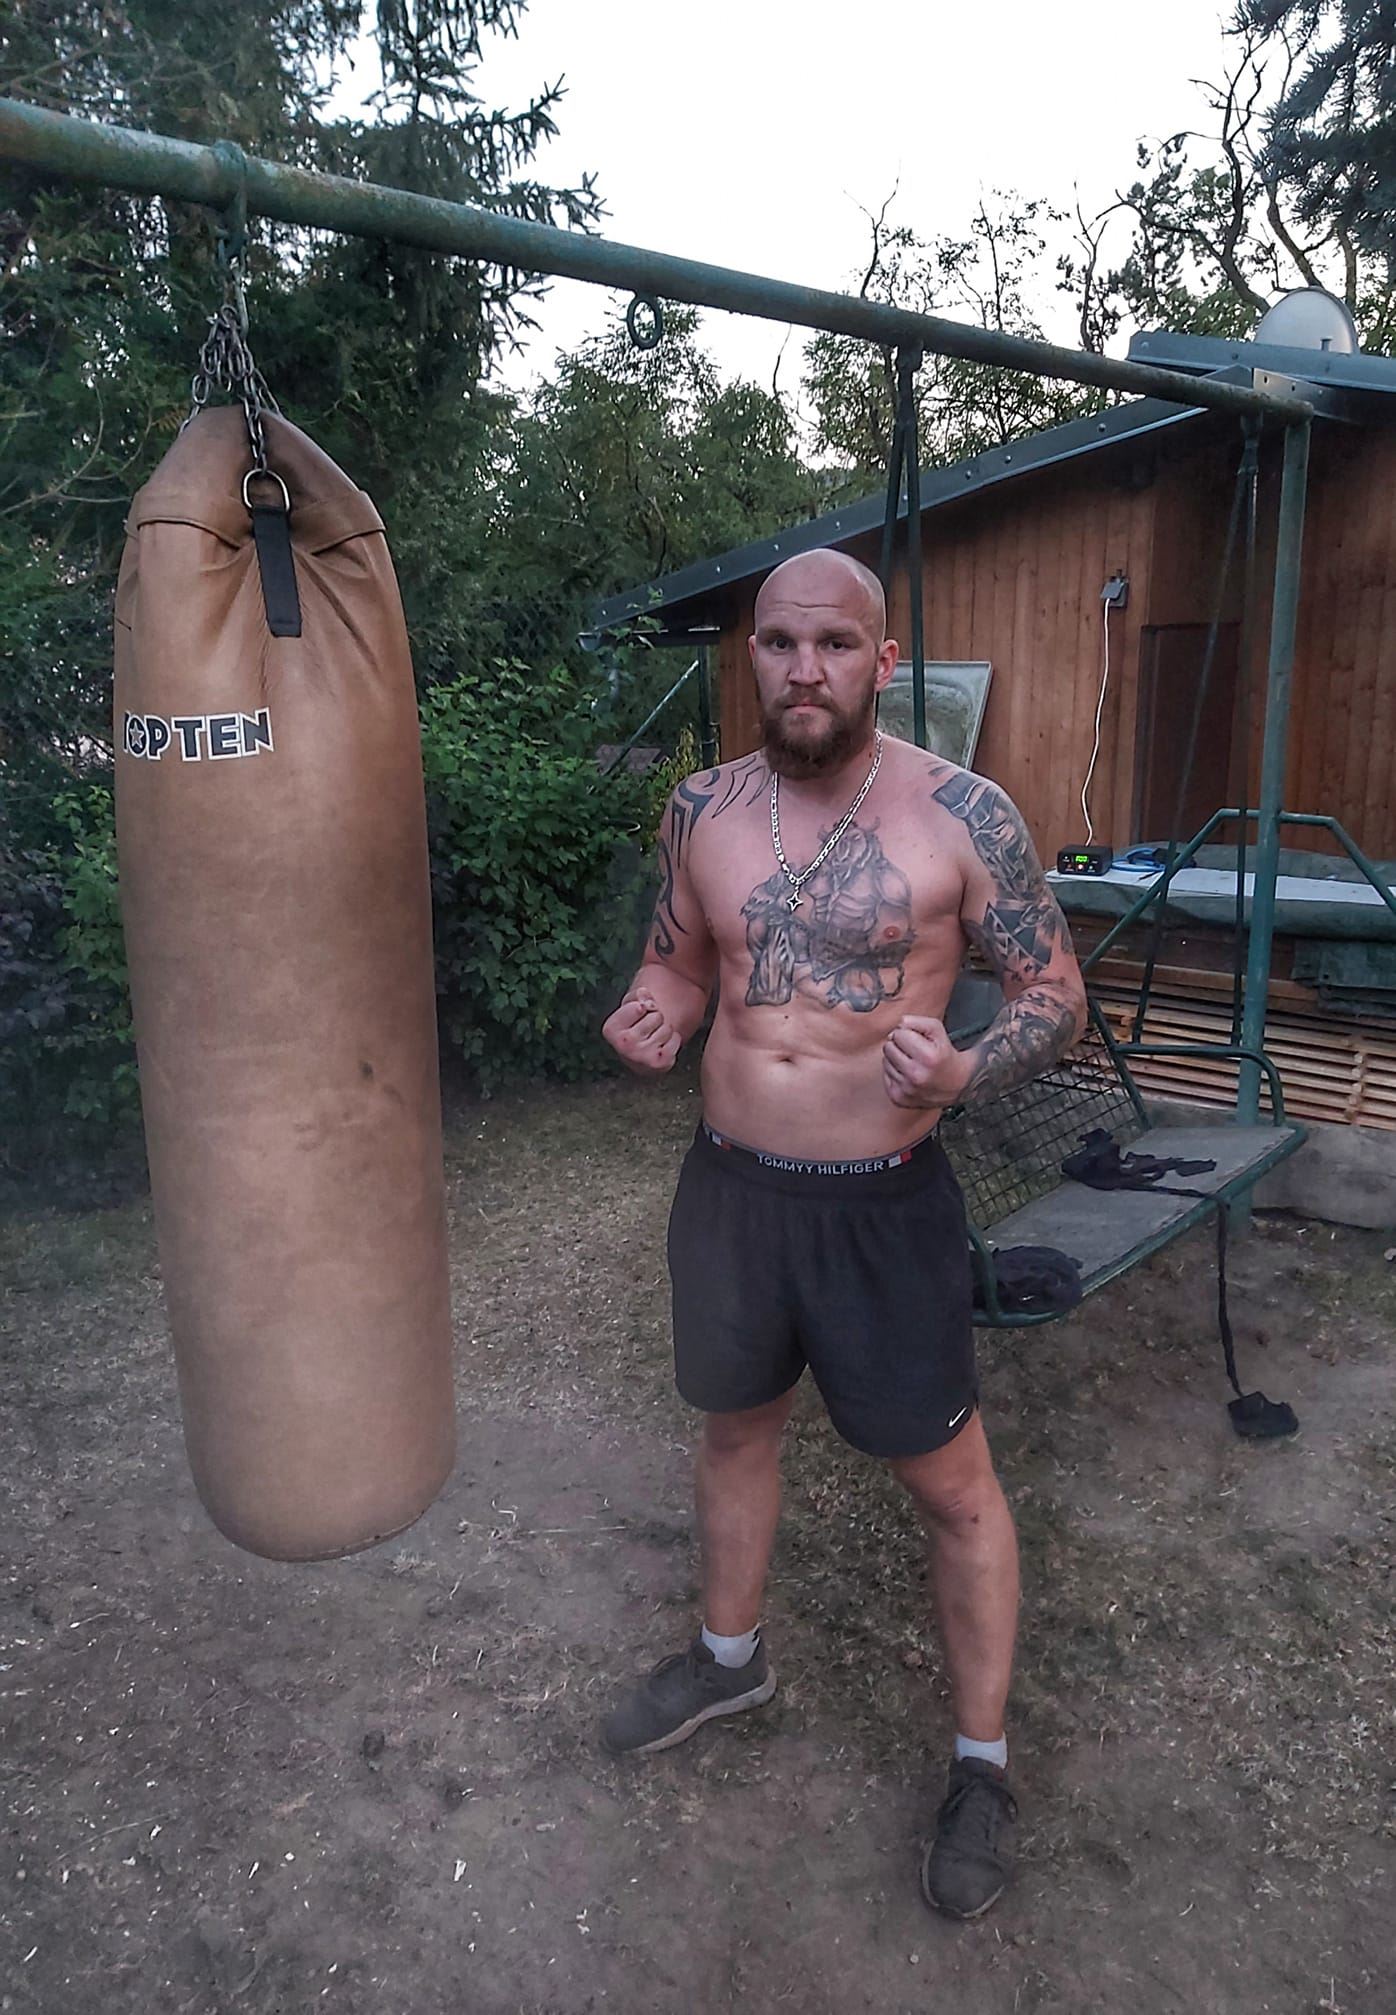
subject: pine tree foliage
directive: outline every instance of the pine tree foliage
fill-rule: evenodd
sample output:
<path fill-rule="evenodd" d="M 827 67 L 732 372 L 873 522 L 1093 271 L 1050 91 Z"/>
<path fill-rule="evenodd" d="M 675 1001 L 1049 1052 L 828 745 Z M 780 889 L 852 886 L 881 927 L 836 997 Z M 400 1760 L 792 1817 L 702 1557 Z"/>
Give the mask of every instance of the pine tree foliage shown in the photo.
<path fill-rule="evenodd" d="M 1138 146 L 1138 176 L 1095 221 L 1095 237 L 1112 217 L 1128 217 L 1132 233 L 1126 256 L 1102 280 L 1117 322 L 1231 337 L 1246 336 L 1277 295 L 1298 287 L 1325 287 L 1347 300 L 1367 348 L 1384 352 L 1396 338 L 1396 272 L 1383 247 L 1380 220 L 1362 217 L 1369 196 L 1383 193 L 1364 165 L 1364 154 L 1392 144 L 1362 130 L 1379 93 L 1363 93 L 1357 56 L 1341 71 L 1340 45 L 1322 41 L 1337 13 L 1364 17 L 1364 30 L 1378 35 L 1377 14 L 1396 23 L 1396 5 L 1360 6 L 1257 0 L 1241 9 L 1229 32 L 1227 65 L 1219 81 L 1198 85 L 1207 123 Z"/>
<path fill-rule="evenodd" d="M 1284 41 L 1295 61 L 1269 121 L 1269 158 L 1273 174 L 1295 189 L 1300 216 L 1309 226 L 1330 228 L 1347 244 L 1382 261 L 1389 273 L 1396 264 L 1396 0 L 1246 0 L 1240 12 L 1240 29 Z"/>
<path fill-rule="evenodd" d="M 192 206 L 48 183 L 34 174 L 9 172 L 0 183 L 0 248 L 6 280 L 0 307 L 0 642 L 10 673 L 0 694 L 0 741 L 11 758 L 75 760 L 104 746 L 110 592 L 127 498 L 163 453 L 184 413 L 204 323 L 220 297 L 209 217 Z M 503 0 L 384 0 L 370 20 L 356 0 L 220 0 L 19 0 L 0 45 L 0 90 L 63 110 L 187 138 L 223 137 L 269 157 L 490 205 L 538 221 L 588 226 L 600 212 L 594 188 L 554 189 L 530 175 L 530 163 L 555 126 L 561 87 L 547 87 L 518 112 L 489 109 L 470 85 L 487 33 L 513 31 L 522 6 Z M 484 383 L 485 368 L 526 317 L 538 283 L 468 262 L 252 220 L 248 294 L 253 348 L 278 401 L 370 490 L 393 521 L 394 549 L 424 675 L 446 666 L 464 626 L 443 577 L 479 532 L 483 488 L 503 403 Z M 332 110 L 335 84 L 351 56 L 381 64 L 382 84 L 362 116 L 347 118 Z"/>

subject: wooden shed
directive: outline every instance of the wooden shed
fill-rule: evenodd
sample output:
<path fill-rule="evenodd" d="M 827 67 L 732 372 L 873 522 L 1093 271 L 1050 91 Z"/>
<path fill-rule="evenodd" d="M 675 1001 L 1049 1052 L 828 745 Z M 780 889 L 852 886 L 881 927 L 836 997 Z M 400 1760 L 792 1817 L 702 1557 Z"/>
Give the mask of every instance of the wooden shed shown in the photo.
<path fill-rule="evenodd" d="M 923 475 L 921 529 L 926 660 L 989 662 L 993 672 L 973 767 L 1001 782 L 1019 804 L 1045 861 L 1085 838 L 1081 794 L 1100 708 L 1100 748 L 1089 800 L 1097 838 L 1119 849 L 1189 835 L 1221 805 L 1256 800 L 1280 444 L 1261 441 L 1254 624 L 1248 672 L 1241 667 L 1241 566 L 1219 600 L 1219 581 L 1242 444 L 1240 425 L 1214 413 L 1149 399 L 1129 402 Z M 1299 381 L 1318 408 L 1311 449 L 1285 810 L 1329 814 L 1376 860 L 1396 856 L 1396 360 L 1155 333 L 1136 338 L 1130 354 L 1192 374 L 1222 373 L 1256 382 Z M 1319 931 L 1328 942 L 1372 942 L 1359 989 L 1328 984 L 1283 903 L 1273 969 L 1269 1041 L 1291 1051 L 1281 1064 L 1298 1114 L 1396 1128 L 1396 928 L 1372 891 L 1376 910 L 1339 905 Z M 598 626 L 615 628 L 644 613 L 675 643 L 705 641 L 716 673 L 722 756 L 737 756 L 758 744 L 760 731 L 747 650 L 757 587 L 778 561 L 811 547 L 839 546 L 876 567 L 885 500 L 878 495 L 614 597 L 598 611 Z M 1173 912 L 1160 975 L 1165 1027 L 1206 1039 L 1225 1021 L 1230 955 L 1221 925 Z M 1179 783 L 1210 622 L 1221 617 L 1194 773 L 1179 812 Z M 1096 974 L 1101 995 L 1127 1013 L 1143 954 L 1137 939 Z M 1327 835 L 1303 837 L 1310 879 L 1343 872 Z M 1220 1102 L 1231 1088 L 1190 1064 L 1178 1091 Z M 899 566 L 888 624 L 908 655 L 906 571 Z M 1088 942 L 1100 898 L 1063 885 Z M 1107 616 L 1101 591 L 1117 575 L 1127 582 L 1127 600 Z"/>

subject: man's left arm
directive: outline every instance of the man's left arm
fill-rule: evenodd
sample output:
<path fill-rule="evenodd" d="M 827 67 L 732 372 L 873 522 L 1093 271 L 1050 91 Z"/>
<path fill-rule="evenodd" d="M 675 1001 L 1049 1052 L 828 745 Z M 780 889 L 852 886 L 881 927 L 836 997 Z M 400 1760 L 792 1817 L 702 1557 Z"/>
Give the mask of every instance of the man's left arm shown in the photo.
<path fill-rule="evenodd" d="M 990 782 L 960 770 L 934 792 L 937 801 L 964 825 L 969 845 L 960 920 L 967 937 L 1000 981 L 1006 1004 L 978 1041 L 964 1051 L 954 1049 L 941 1023 L 925 1017 L 906 1016 L 884 1049 L 884 1076 L 889 1097 L 898 1105 L 927 1107 L 985 1101 L 1028 1081 L 1063 1055 L 1080 1035 L 1087 1019 L 1085 989 L 1064 916 L 1049 887 L 1020 814 L 1005 794 Z"/>

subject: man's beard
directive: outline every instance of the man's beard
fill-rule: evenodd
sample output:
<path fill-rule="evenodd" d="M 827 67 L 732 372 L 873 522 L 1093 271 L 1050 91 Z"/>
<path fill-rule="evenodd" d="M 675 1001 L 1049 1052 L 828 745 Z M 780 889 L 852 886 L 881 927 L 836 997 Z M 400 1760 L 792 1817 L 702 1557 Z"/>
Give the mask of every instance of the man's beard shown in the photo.
<path fill-rule="evenodd" d="M 869 737 L 874 723 L 874 709 L 870 706 L 851 713 L 842 712 L 825 703 L 806 701 L 784 702 L 763 715 L 763 747 L 770 766 L 779 776 L 795 781 L 813 779 L 841 768 Z M 785 719 L 793 705 L 817 705 L 829 725 L 817 726 L 812 722 L 790 723 Z"/>

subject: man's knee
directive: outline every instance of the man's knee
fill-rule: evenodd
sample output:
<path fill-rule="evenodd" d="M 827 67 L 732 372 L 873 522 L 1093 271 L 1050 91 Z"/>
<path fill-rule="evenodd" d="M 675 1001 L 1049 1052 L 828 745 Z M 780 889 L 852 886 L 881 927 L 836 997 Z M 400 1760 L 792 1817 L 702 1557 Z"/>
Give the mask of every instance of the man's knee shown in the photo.
<path fill-rule="evenodd" d="M 781 1435 L 794 1403 L 793 1390 L 766 1405 L 741 1411 L 705 1414 L 703 1423 L 702 1444 L 704 1453 L 719 1459 L 771 1453 L 778 1449 Z"/>
<path fill-rule="evenodd" d="M 983 1525 L 1003 1504 L 1002 1492 L 991 1472 L 986 1478 L 960 1484 L 907 1483 L 923 1517 L 946 1531 L 968 1531 Z"/>
<path fill-rule="evenodd" d="M 891 1461 L 892 1472 L 910 1493 L 922 1515 L 946 1530 L 968 1530 L 983 1524 L 985 1518 L 999 1510 L 1004 1501 L 983 1431 L 977 1416 L 951 1444 L 925 1455 Z"/>

